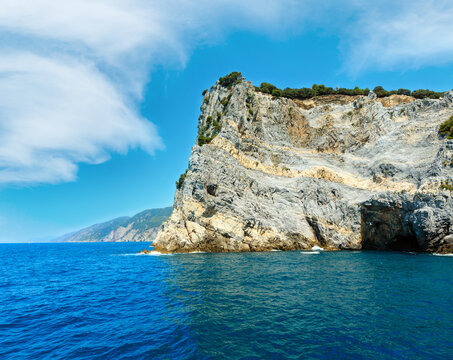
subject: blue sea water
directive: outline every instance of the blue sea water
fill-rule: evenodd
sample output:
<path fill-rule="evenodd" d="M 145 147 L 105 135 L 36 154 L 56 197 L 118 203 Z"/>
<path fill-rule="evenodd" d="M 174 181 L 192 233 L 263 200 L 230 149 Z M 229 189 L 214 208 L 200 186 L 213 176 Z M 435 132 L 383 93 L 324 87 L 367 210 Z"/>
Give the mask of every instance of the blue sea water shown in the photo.
<path fill-rule="evenodd" d="M 286 252 L 229 254 L 194 254 L 163 256 L 131 256 L 149 244 L 132 243 L 93 243 L 89 244 L 0 244 L 0 359 L 291 359 L 453 359 L 453 257 L 391 252 L 321 252 L 317 254 Z"/>

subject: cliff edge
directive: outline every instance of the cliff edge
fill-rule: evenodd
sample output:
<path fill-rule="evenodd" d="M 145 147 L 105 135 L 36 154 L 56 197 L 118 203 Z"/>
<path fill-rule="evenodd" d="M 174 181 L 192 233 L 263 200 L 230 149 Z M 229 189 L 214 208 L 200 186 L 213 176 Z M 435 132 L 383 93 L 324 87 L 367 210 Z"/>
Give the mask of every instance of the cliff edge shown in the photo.
<path fill-rule="evenodd" d="M 448 186 L 442 186 L 453 182 L 453 140 L 438 135 L 439 126 L 453 115 L 453 92 L 447 92 L 442 99 L 416 99 L 401 94 L 379 99 L 372 92 L 367 96 L 328 95 L 307 100 L 292 100 L 261 93 L 247 80 L 227 86 L 218 83 L 205 93 L 199 119 L 197 145 L 193 146 L 187 172 L 179 181 L 171 217 L 164 223 L 153 244 L 155 250 L 162 252 L 188 252 L 199 251 L 222 252 L 309 249 L 316 245 L 328 249 L 384 249 L 441 252 L 453 252 L 453 198 Z"/>

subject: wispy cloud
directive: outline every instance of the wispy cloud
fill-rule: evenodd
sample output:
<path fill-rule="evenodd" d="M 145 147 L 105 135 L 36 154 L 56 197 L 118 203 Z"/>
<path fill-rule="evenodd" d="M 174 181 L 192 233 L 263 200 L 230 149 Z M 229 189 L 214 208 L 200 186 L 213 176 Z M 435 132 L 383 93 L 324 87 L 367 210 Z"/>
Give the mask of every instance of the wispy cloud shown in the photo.
<path fill-rule="evenodd" d="M 215 42 L 234 30 L 247 30 L 270 34 L 278 33 L 287 29 L 300 29 L 307 25 L 319 28 L 325 33 L 336 33 L 342 40 L 345 69 L 353 75 L 374 68 L 384 69 L 410 67 L 453 62 L 453 4 L 446 0 L 381 1 L 377 3 L 357 0 L 334 1 L 258 0 L 169 0 L 165 1 L 149 0 L 0 0 L 0 180 L 0 184 L 71 181 L 76 177 L 78 164 L 82 162 L 95 163 L 106 161 L 113 152 L 125 152 L 133 146 L 151 152 L 163 146 L 155 127 L 136 110 L 145 82 L 155 65 L 183 66 L 196 45 Z"/>
<path fill-rule="evenodd" d="M 153 124 L 139 117 L 128 105 L 123 96 L 94 65 L 79 62 L 72 59 L 52 59 L 18 52 L 9 54 L 0 53 L 0 71 L 3 75 L 0 81 L 1 104 L 0 109 L 1 126 L 0 137 L 0 183 L 15 182 L 52 182 L 73 180 L 77 170 L 76 164 L 80 162 L 98 163 L 107 160 L 111 151 L 125 153 L 130 146 L 140 147 L 150 152 L 162 145 Z"/>
<path fill-rule="evenodd" d="M 379 70 L 417 68 L 427 65 L 440 65 L 453 63 L 453 3 L 449 0 L 414 0 L 410 1 L 402 0 L 397 2 L 385 0 L 377 3 L 350 1 L 352 11 L 357 17 L 344 27 L 343 46 L 345 57 L 344 67 L 350 74 L 355 74 L 372 69 Z"/>
<path fill-rule="evenodd" d="M 183 0 L 151 1 L 139 0 L 26 0 L 0 1 L 0 131 L 0 183 L 32 183 L 69 181 L 75 179 L 79 162 L 98 163 L 107 160 L 112 152 L 125 152 L 131 147 L 140 147 L 151 153 L 163 145 L 153 124 L 141 117 L 135 108 L 140 99 L 142 89 L 152 67 L 158 64 L 184 65 L 193 47 L 203 42 L 213 41 L 231 29 L 273 29 L 286 27 L 282 22 L 288 9 L 301 7 L 290 0 L 216 1 L 201 0 L 194 2 Z"/>

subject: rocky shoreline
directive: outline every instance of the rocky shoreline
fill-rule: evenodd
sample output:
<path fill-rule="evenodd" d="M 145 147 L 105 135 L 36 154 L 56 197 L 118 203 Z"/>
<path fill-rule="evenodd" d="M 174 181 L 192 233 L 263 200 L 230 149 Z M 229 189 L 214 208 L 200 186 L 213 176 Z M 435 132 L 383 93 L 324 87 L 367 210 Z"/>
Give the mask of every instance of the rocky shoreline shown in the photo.
<path fill-rule="evenodd" d="M 453 114 L 453 92 L 449 92 L 441 99 L 415 99 L 401 94 L 378 100 L 373 92 L 366 97 L 334 95 L 303 101 L 276 97 L 258 92 L 250 82 L 243 81 L 231 87 L 216 84 L 204 96 L 198 128 L 198 140 L 192 151 L 188 169 L 180 181 L 175 195 L 174 210 L 169 220 L 164 223 L 153 244 L 155 250 L 164 253 L 201 251 L 206 252 L 268 251 L 273 250 L 303 250 L 318 246 L 327 250 L 358 249 L 401 250 L 447 253 L 453 252 L 453 194 L 441 184 L 453 182 L 453 141 L 439 135 L 439 126 Z"/>

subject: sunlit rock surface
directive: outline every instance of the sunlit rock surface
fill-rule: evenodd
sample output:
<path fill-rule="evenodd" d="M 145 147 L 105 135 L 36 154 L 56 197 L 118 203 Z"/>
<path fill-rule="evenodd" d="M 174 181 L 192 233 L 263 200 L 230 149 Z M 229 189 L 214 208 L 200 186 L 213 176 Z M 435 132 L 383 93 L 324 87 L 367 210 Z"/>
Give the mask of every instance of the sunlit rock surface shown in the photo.
<path fill-rule="evenodd" d="M 221 126 L 220 133 L 207 144 L 193 146 L 186 178 L 180 190 L 176 190 L 173 214 L 162 227 L 153 244 L 156 251 L 167 252 L 213 251 L 217 252 L 310 249 L 314 246 L 330 249 L 383 249 L 453 252 L 453 201 L 450 192 L 440 188 L 441 182 L 453 178 L 453 141 L 438 136 L 438 126 L 453 114 L 453 91 L 440 100 L 418 100 L 401 94 L 378 100 L 372 92 L 368 97 L 332 95 L 303 101 L 277 98 L 256 91 L 251 83 L 245 81 L 230 89 L 222 87 L 217 83 L 204 96 L 198 128 L 200 134 L 212 134 L 214 118 Z"/>

